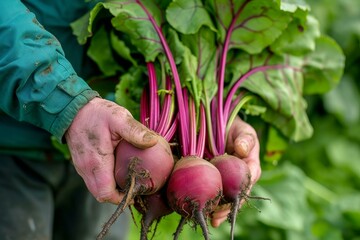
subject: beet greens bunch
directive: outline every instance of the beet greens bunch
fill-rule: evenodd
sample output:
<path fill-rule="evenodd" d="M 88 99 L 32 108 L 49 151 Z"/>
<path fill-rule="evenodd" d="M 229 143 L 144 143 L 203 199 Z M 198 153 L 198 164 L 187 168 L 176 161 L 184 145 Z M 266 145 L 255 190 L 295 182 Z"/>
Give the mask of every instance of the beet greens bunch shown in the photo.
<path fill-rule="evenodd" d="M 157 173 L 152 170 L 135 168 L 133 159 L 141 162 L 148 158 L 141 153 L 126 153 L 125 149 L 116 154 L 126 155 L 133 167 L 125 168 L 124 173 L 117 178 L 119 188 L 123 191 L 131 186 L 135 189 L 130 200 L 135 200 L 135 207 L 143 215 L 141 239 L 146 239 L 153 222 L 174 211 L 182 216 L 174 236 L 177 240 L 183 225 L 188 222 L 201 227 L 205 239 L 209 239 L 207 219 L 219 204 L 230 204 L 231 238 L 234 239 L 234 229 L 239 202 L 249 194 L 251 175 L 244 161 L 226 153 L 226 140 L 231 125 L 239 114 L 256 116 L 259 120 L 274 127 L 289 140 L 300 141 L 309 138 L 313 131 L 307 116 L 305 94 L 322 94 L 336 85 L 343 73 L 344 57 L 341 50 L 333 40 L 319 32 L 318 22 L 310 14 L 310 7 L 302 1 L 258 0 L 143 0 L 113 0 L 99 3 L 87 14 L 71 25 L 80 44 L 86 44 L 88 56 L 94 59 L 102 74 L 90 83 L 104 95 L 115 91 L 115 101 L 130 110 L 136 118 L 165 139 L 171 147 L 171 153 L 176 160 L 171 171 Z M 149 176 L 155 175 L 166 180 L 157 186 L 139 185 L 153 178 L 134 178 L 144 171 Z M 160 208 L 156 209 L 158 199 Z M 147 164 L 152 161 L 150 156 Z"/>

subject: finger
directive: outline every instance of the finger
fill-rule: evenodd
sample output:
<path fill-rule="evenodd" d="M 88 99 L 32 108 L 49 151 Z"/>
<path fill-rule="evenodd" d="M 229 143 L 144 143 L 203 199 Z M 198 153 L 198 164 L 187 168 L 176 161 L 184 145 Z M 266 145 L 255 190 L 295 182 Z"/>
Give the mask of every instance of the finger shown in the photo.
<path fill-rule="evenodd" d="M 93 178 L 95 182 L 96 186 L 95 185 L 97 193 L 96 199 L 100 202 L 106 202 L 119 203 L 121 200 L 121 194 L 117 191 L 116 187 L 116 183 L 114 177 L 114 164 L 111 164 L 115 161 L 113 160 L 104 160 L 102 165 L 100 165 L 92 169 Z M 109 163 L 110 164 L 105 164 L 105 163 Z"/>
<path fill-rule="evenodd" d="M 258 141 L 259 140 L 256 140 L 254 146 L 248 156 L 242 159 L 244 161 L 245 161 L 250 171 L 251 177 L 251 185 L 253 185 L 257 182 L 261 175 L 261 167 L 259 153 L 260 155 L 260 145 Z"/>
<path fill-rule="evenodd" d="M 72 157 L 73 163 L 77 171 L 84 181 L 88 189 L 95 198 L 100 202 L 104 202 L 119 203 L 122 198 L 122 194 L 119 193 L 116 188 L 116 183 L 114 177 L 114 168 L 115 164 L 114 159 L 113 148 L 110 136 L 108 132 L 99 130 L 97 127 L 90 131 L 84 131 L 77 134 L 75 139 L 69 135 L 67 136 L 67 140 Z"/>
<path fill-rule="evenodd" d="M 73 160 L 75 168 L 79 174 L 83 179 L 88 189 L 93 196 L 100 202 L 110 202 L 116 204 L 120 202 L 124 195 L 116 189 L 116 183 L 114 177 L 114 162 L 110 154 L 108 157 L 104 156 L 98 158 L 100 159 L 92 158 L 94 159 L 89 158 L 92 157 L 88 155 L 83 157 L 89 157 L 86 159 L 91 159 L 85 162 L 83 161 L 80 162 L 75 159 Z"/>
<path fill-rule="evenodd" d="M 245 161 L 249 168 L 251 176 L 251 185 L 255 184 L 259 179 L 261 175 L 261 169 L 260 164 L 258 158 L 253 158 L 249 157 L 249 158 L 242 159 Z"/>
<path fill-rule="evenodd" d="M 256 138 L 255 133 L 251 127 L 250 128 L 248 124 L 243 124 L 243 126 L 240 131 L 235 135 L 237 135 L 234 141 L 234 150 L 237 155 L 241 158 L 249 157 L 248 156 L 249 154 L 255 146 L 257 141 Z"/>
<path fill-rule="evenodd" d="M 149 129 L 138 121 L 134 119 L 130 112 L 123 108 L 119 106 L 115 111 L 120 115 L 118 121 L 118 122 L 113 123 L 111 127 L 113 128 L 114 132 L 116 132 L 121 136 L 119 136 L 135 146 L 139 148 L 147 148 L 153 146 L 157 143 L 158 139 L 158 135 L 154 132 Z"/>
<path fill-rule="evenodd" d="M 234 149 L 235 153 L 239 155 L 240 158 L 244 158 L 248 156 L 249 152 L 254 148 L 255 144 L 255 136 L 251 133 L 247 133 L 249 132 L 242 131 L 237 137 L 234 142 Z"/>
<path fill-rule="evenodd" d="M 227 215 L 229 214 L 226 214 L 226 216 L 224 216 L 216 218 L 211 219 L 211 223 L 212 227 L 216 228 L 220 226 L 223 222 L 227 220 Z"/>
<path fill-rule="evenodd" d="M 212 215 L 211 221 L 211 225 L 216 228 L 220 226 L 223 222 L 227 220 L 228 216 L 229 212 L 230 214 L 230 209 L 228 208 L 223 210 L 217 211 L 215 211 Z"/>

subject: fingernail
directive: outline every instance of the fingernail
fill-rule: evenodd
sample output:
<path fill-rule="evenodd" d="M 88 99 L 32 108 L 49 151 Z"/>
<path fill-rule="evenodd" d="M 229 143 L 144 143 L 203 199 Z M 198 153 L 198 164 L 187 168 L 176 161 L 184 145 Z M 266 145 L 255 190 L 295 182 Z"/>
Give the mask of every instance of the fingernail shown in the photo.
<path fill-rule="evenodd" d="M 148 132 L 144 134 L 143 138 L 144 142 L 151 142 L 156 136 L 156 134 L 150 131 L 148 131 Z"/>
<path fill-rule="evenodd" d="M 242 141 L 239 143 L 243 151 L 243 153 L 247 155 L 249 150 L 249 146 L 247 142 L 246 141 Z"/>

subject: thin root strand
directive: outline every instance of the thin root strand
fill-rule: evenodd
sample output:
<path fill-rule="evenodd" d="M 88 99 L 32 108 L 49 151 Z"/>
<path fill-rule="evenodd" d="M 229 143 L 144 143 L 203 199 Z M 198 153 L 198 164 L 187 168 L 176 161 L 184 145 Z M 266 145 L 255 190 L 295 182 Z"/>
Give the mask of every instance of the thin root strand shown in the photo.
<path fill-rule="evenodd" d="M 135 182 L 135 177 L 133 174 L 131 177 L 130 185 L 128 191 L 126 192 L 124 197 L 122 201 L 120 202 L 115 211 L 110 218 L 104 225 L 101 232 L 98 235 L 96 239 L 97 240 L 102 240 L 110 229 L 111 227 L 118 218 L 129 205 L 131 201 L 133 198 Z"/>
<path fill-rule="evenodd" d="M 178 225 L 176 230 L 174 234 L 174 240 L 178 240 L 178 238 L 186 222 L 186 218 L 185 217 L 181 217 L 181 218 Z"/>
<path fill-rule="evenodd" d="M 202 230 L 203 234 L 205 240 L 209 240 L 209 233 L 208 228 L 204 214 L 201 210 L 197 210 L 199 211 L 196 211 L 194 216 L 196 223 L 198 223 L 200 226 Z"/>
<path fill-rule="evenodd" d="M 234 232 L 236 220 L 240 205 L 240 201 L 241 197 L 237 197 L 234 201 L 232 205 L 229 217 L 230 218 L 231 228 L 230 234 L 231 236 L 231 240 L 235 239 L 234 238 Z"/>

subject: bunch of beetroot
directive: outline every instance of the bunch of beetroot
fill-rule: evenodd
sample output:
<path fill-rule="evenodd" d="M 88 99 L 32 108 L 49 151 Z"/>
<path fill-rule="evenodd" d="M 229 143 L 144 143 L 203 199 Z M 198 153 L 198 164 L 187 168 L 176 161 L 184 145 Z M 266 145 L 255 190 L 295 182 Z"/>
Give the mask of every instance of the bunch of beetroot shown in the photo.
<path fill-rule="evenodd" d="M 150 61 L 146 63 L 147 68 L 148 82 L 142 93 L 140 108 L 140 121 L 152 130 L 159 134 L 159 143 L 148 149 L 139 149 L 122 140 L 117 147 L 116 152 L 115 178 L 120 190 L 125 193 L 125 197 L 114 214 L 105 225 L 97 239 L 102 239 L 112 224 L 130 203 L 135 200 L 135 207 L 143 216 L 141 223 L 141 239 L 146 240 L 149 229 L 154 221 L 158 221 L 164 216 L 174 211 L 181 215 L 181 220 L 174 236 L 177 240 L 184 223 L 190 221 L 196 225 L 200 225 L 205 239 L 209 239 L 207 220 L 210 214 L 216 209 L 220 202 L 234 205 L 231 212 L 233 227 L 241 198 L 245 196 L 250 184 L 250 172 L 245 163 L 240 159 L 224 152 L 225 145 L 215 151 L 205 144 L 214 140 L 208 138 L 207 133 L 215 131 L 206 123 L 212 120 L 206 118 L 205 107 L 203 103 L 197 104 L 189 89 L 182 86 L 174 57 L 160 27 L 141 1 L 134 1 L 143 9 L 157 34 L 167 62 L 163 64 Z M 210 115 L 217 114 L 218 105 L 207 110 L 214 111 Z M 218 134 L 217 138 L 224 138 L 217 142 L 225 143 L 225 135 Z M 156 65 L 160 70 L 160 81 L 156 69 Z M 164 69 L 165 65 L 169 67 L 169 73 Z M 164 89 L 159 90 L 158 85 L 164 86 Z M 209 157 L 205 158 L 205 151 Z M 169 143 L 173 145 L 172 150 Z"/>
<path fill-rule="evenodd" d="M 125 197 L 100 233 L 97 239 L 102 239 L 120 214 L 133 203 L 142 216 L 141 225 L 141 239 L 147 239 L 152 226 L 160 221 L 162 217 L 174 212 L 182 216 L 174 235 L 177 240 L 184 224 L 189 222 L 202 228 L 204 239 L 209 239 L 207 219 L 219 206 L 225 204 L 231 206 L 229 217 L 231 224 L 231 239 L 234 239 L 234 226 L 240 203 L 250 195 L 251 175 L 247 164 L 237 157 L 226 153 L 226 144 L 230 128 L 242 108 L 249 114 L 260 116 L 262 120 L 275 126 L 286 136 L 296 141 L 310 137 L 312 130 L 307 118 L 303 96 L 304 90 L 314 94 L 318 86 L 330 86 L 341 74 L 343 60 L 341 52 L 333 41 L 318 35 L 316 20 L 308 16 L 308 7 L 301 1 L 245 0 L 234 1 L 226 0 L 110 0 L 99 3 L 86 15 L 72 25 L 80 43 L 85 44 L 91 36 L 88 54 L 98 65 L 104 74 L 104 80 L 120 75 L 118 102 L 134 112 L 139 109 L 139 120 L 150 129 L 159 135 L 158 143 L 149 149 L 139 149 L 122 140 L 116 148 L 115 178 L 120 191 L 124 192 Z M 139 93 L 140 105 L 127 96 Z"/>

